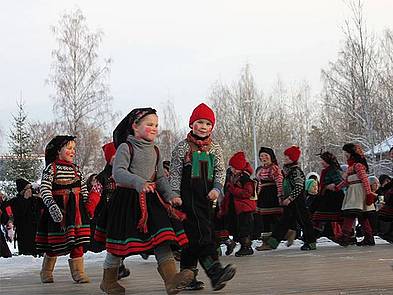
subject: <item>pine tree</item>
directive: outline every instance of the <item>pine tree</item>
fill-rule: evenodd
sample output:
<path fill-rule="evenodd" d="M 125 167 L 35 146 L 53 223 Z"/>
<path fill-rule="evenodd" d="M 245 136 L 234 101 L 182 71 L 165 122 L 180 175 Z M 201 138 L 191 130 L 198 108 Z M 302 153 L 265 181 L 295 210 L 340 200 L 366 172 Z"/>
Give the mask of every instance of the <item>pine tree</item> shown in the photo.
<path fill-rule="evenodd" d="M 36 155 L 32 154 L 32 139 L 29 130 L 29 125 L 22 100 L 17 102 L 17 109 L 18 107 L 17 115 L 13 115 L 13 119 L 14 121 L 8 137 L 9 141 L 9 146 L 10 156 L 5 165 L 5 174 L 6 184 L 4 188 L 5 192 L 10 196 L 15 195 L 15 179 L 22 177 L 32 182 L 37 180 L 40 175 L 40 169 L 42 165 L 42 161 Z"/>

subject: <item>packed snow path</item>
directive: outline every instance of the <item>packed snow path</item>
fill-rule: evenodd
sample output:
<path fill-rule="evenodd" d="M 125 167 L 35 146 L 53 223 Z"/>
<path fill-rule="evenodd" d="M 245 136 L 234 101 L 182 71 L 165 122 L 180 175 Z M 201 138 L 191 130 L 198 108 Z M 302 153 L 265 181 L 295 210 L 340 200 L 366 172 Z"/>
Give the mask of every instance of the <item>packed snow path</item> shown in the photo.
<path fill-rule="evenodd" d="M 265 252 L 256 252 L 253 256 L 237 258 L 233 255 L 221 258 L 223 263 L 233 263 L 237 265 L 237 274 L 233 280 L 229 282 L 226 288 L 218 292 L 213 292 L 204 273 L 200 271 L 199 279 L 206 283 L 206 288 L 202 291 L 181 293 L 185 294 L 304 294 L 393 294 L 393 272 L 391 266 L 393 262 L 393 246 L 378 239 L 376 247 L 363 247 L 351 246 L 344 248 L 336 245 L 326 239 L 321 239 L 316 251 L 303 252 L 298 249 L 302 242 L 296 241 L 292 247 L 287 248 L 282 243 L 278 250 Z M 10 259 L 0 259 L 0 294 L 17 295 L 70 294 L 74 295 L 91 294 L 103 294 L 99 289 L 99 285 L 102 275 L 102 265 L 105 255 L 88 253 L 86 257 L 86 271 L 92 280 L 90 284 L 77 285 L 73 283 L 68 268 L 67 257 L 60 257 L 54 272 L 55 284 L 40 284 L 39 274 L 42 258 L 35 258 L 23 256 L 17 256 Z M 154 256 L 145 261 L 138 256 L 126 258 L 126 264 L 131 270 L 131 276 L 121 280 L 121 284 L 126 288 L 126 294 L 165 294 L 163 284 L 159 275 L 156 270 L 156 264 Z"/>

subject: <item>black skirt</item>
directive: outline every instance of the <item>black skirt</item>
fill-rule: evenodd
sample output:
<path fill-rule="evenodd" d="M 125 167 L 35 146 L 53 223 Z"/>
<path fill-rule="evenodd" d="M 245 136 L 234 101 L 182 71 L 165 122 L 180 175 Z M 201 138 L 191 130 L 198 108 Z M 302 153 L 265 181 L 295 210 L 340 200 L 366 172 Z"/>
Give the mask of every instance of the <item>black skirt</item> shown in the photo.
<path fill-rule="evenodd" d="M 342 215 L 341 210 L 342 204 L 344 197 L 344 193 L 341 191 L 337 192 L 329 190 L 325 190 L 324 195 L 318 196 L 313 205 L 315 209 L 312 216 L 312 221 L 322 221 L 333 222 L 342 221 Z"/>
<path fill-rule="evenodd" d="M 147 221 L 147 233 L 137 227 L 142 214 L 139 202 L 139 194 L 135 189 L 123 188 L 116 188 L 115 192 L 110 200 L 107 208 L 98 219 L 95 231 L 94 238 L 97 242 L 105 243 L 107 252 L 117 256 L 126 256 L 149 252 L 159 245 L 165 243 L 183 246 L 189 242 L 180 221 L 169 217 L 168 213 L 160 201 L 156 193 L 150 193 L 146 194 Z"/>

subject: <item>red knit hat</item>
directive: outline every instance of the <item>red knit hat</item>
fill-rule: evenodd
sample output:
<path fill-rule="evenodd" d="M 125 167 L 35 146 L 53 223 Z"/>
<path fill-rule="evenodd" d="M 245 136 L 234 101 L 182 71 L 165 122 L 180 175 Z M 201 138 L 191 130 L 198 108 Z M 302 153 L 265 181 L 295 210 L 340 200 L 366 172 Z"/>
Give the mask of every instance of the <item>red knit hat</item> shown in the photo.
<path fill-rule="evenodd" d="M 189 122 L 189 126 L 191 127 L 191 126 L 196 120 L 203 119 L 209 120 L 212 124 L 214 128 L 215 122 L 215 116 L 213 111 L 210 107 L 203 103 L 201 103 L 194 109 L 191 115 Z"/>
<path fill-rule="evenodd" d="M 239 170 L 243 171 L 247 166 L 247 160 L 246 160 L 244 152 L 241 151 L 236 153 L 230 158 L 229 163 L 229 165 L 237 170 Z"/>
<path fill-rule="evenodd" d="M 112 142 L 105 144 L 102 148 L 104 152 L 105 159 L 107 163 L 111 163 L 110 162 L 112 158 L 115 154 L 116 153 L 116 149 L 114 143 Z"/>
<path fill-rule="evenodd" d="M 288 148 L 284 151 L 284 155 L 288 156 L 291 160 L 291 161 L 296 162 L 299 160 L 301 153 L 301 151 L 299 147 L 294 145 Z"/>

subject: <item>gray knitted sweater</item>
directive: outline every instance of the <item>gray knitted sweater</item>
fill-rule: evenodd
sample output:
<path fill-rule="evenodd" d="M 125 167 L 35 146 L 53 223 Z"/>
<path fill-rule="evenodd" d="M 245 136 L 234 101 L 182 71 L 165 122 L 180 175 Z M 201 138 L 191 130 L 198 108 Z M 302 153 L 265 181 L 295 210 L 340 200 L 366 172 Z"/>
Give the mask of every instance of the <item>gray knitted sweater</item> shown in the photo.
<path fill-rule="evenodd" d="M 151 178 L 154 174 L 156 166 L 157 155 L 154 147 L 154 143 L 142 139 L 139 140 L 130 134 L 126 140 L 133 145 L 133 154 L 131 166 L 130 164 L 131 157 L 128 144 L 123 142 L 117 149 L 115 158 L 113 164 L 113 177 L 116 183 L 117 184 L 123 187 L 134 188 L 139 192 L 142 190 L 144 183 L 151 180 Z M 168 181 L 164 175 L 162 161 L 160 158 L 158 162 L 156 181 L 157 191 L 168 201 L 174 197 L 178 196 L 171 189 Z"/>

